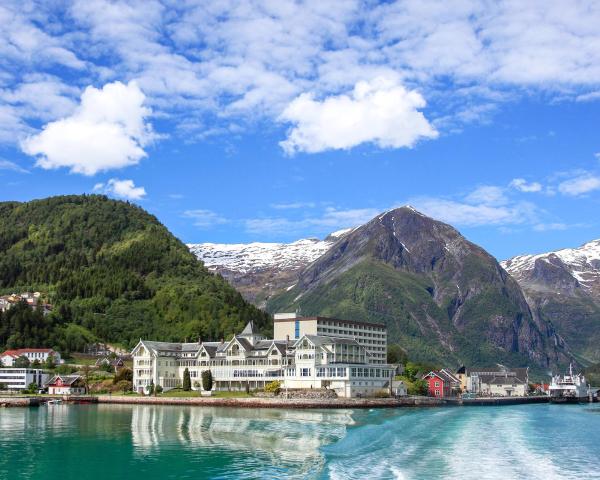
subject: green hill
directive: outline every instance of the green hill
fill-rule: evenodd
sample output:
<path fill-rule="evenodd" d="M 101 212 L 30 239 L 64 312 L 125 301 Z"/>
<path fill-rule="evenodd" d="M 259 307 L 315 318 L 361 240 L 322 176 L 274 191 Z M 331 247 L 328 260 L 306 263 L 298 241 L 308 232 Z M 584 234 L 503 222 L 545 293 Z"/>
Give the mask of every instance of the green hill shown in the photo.
<path fill-rule="evenodd" d="M 243 300 L 239 293 L 222 278 L 211 273 L 156 218 L 137 206 L 96 195 L 55 197 L 23 203 L 13 202 L 0 203 L 0 293 L 35 291 L 48 292 L 50 302 L 54 305 L 53 312 L 44 319 L 25 309 L 10 310 L 0 318 L 0 347 L 34 346 L 49 343 L 64 350 L 71 350 L 93 337 L 130 346 L 141 337 L 165 340 L 217 339 L 239 330 L 248 320 L 253 320 L 267 332 L 271 328 L 268 315 Z"/>

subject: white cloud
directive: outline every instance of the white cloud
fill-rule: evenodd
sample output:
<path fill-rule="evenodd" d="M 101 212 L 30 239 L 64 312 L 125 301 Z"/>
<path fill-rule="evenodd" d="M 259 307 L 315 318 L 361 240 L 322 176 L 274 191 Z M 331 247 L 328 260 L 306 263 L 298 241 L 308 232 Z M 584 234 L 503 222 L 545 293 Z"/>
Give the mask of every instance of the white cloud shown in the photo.
<path fill-rule="evenodd" d="M 528 182 L 522 178 L 515 178 L 510 182 L 510 186 L 515 189 L 519 191 L 527 193 L 536 192 L 540 192 L 542 189 L 542 185 L 538 182 Z"/>
<path fill-rule="evenodd" d="M 580 196 L 600 189 L 600 177 L 587 173 L 562 182 L 558 186 L 558 190 L 563 194 L 570 196 Z"/>
<path fill-rule="evenodd" d="M 519 202 L 508 205 L 470 204 L 463 201 L 428 197 L 412 198 L 410 203 L 422 213 L 455 226 L 497 226 L 515 224 L 531 223 L 537 219 L 538 209 L 534 204 L 527 202 Z"/>
<path fill-rule="evenodd" d="M 505 195 L 503 187 L 485 185 L 478 187 L 472 192 L 467 195 L 465 199 L 468 203 L 489 205 L 496 206 L 508 203 L 508 199 Z"/>
<path fill-rule="evenodd" d="M 300 151 L 313 153 L 331 149 L 348 149 L 367 142 L 373 143 L 382 148 L 412 147 L 419 139 L 437 138 L 438 134 L 419 109 L 425 108 L 425 101 L 419 93 L 413 90 L 409 91 L 395 82 L 380 77 L 370 82 L 357 82 L 351 95 L 330 96 L 320 101 L 315 99 L 313 94 L 302 94 L 290 103 L 280 116 L 280 120 L 295 124 L 288 134 L 288 138 L 280 144 L 287 154 L 292 154 Z"/>
<path fill-rule="evenodd" d="M 227 224 L 229 220 L 214 212 L 210 210 L 202 209 L 196 209 L 192 210 L 188 210 L 183 213 L 184 217 L 192 219 L 194 225 L 200 228 L 209 228 L 218 225 Z"/>
<path fill-rule="evenodd" d="M 279 210 L 299 209 L 306 208 L 313 208 L 317 205 L 313 202 L 292 202 L 290 203 L 271 204 L 271 208 Z"/>
<path fill-rule="evenodd" d="M 144 106 L 145 96 L 135 82 L 130 82 L 126 85 L 120 82 L 108 83 L 101 89 L 87 87 L 81 97 L 81 104 L 71 116 L 47 124 L 40 133 L 29 137 L 22 142 L 22 148 L 25 153 L 37 157 L 36 165 L 46 169 L 69 168 L 71 172 L 87 175 L 93 175 L 99 172 L 137 164 L 146 154 L 143 148 L 152 138 L 151 126 L 144 121 L 150 113 L 150 109 Z"/>
<path fill-rule="evenodd" d="M 332 207 L 328 207 L 324 211 L 317 215 L 296 219 L 292 219 L 281 217 L 273 217 L 246 219 L 244 222 L 246 231 L 253 234 L 285 235 L 298 234 L 303 234 L 307 231 L 313 232 L 312 235 L 320 235 L 327 234 L 342 228 L 353 227 L 364 223 L 370 220 L 378 214 L 380 210 L 372 208 L 352 209 L 341 209 Z"/>
<path fill-rule="evenodd" d="M 11 161 L 10 161 L 0 158 L 0 170 L 6 170 L 15 172 L 20 173 L 30 173 L 25 169 L 21 167 L 17 164 Z"/>
<path fill-rule="evenodd" d="M 542 223 L 534 225 L 533 229 L 540 232 L 551 231 L 563 231 L 573 227 L 563 223 L 557 222 L 555 223 Z"/>
<path fill-rule="evenodd" d="M 600 71 L 600 3 L 589 0 L 573 2 L 533 0 L 526 2 L 438 2 L 432 5 L 412 0 L 374 4 L 370 2 L 325 0 L 300 2 L 286 0 L 263 2 L 256 0 L 200 1 L 174 3 L 155 0 L 77 0 L 70 2 L 28 2 L 5 0 L 0 7 L 0 77 L 10 76 L 9 89 L 18 95 L 29 74 L 56 74 L 61 82 L 78 88 L 87 83 L 101 84 L 115 79 L 136 80 L 154 111 L 168 117 L 170 122 L 197 129 L 196 135 L 183 128 L 175 130 L 185 138 L 206 139 L 207 130 L 227 135 L 230 123 L 245 126 L 278 119 L 294 105 L 323 112 L 328 101 L 355 100 L 349 92 L 360 82 L 371 84 L 378 77 L 397 78 L 410 94 L 416 87 L 428 102 L 427 125 L 454 132 L 457 124 L 487 121 L 499 103 L 513 101 L 528 93 L 543 92 L 544 96 L 587 100 L 598 98 Z M 318 115 L 308 119 L 303 116 L 291 120 L 300 138 L 288 138 L 288 149 L 310 151 L 305 143 L 314 137 L 326 148 L 348 148 L 365 141 L 394 148 L 412 144 L 419 138 L 430 138 L 419 130 L 415 140 L 372 127 L 364 140 L 344 131 L 340 141 L 322 137 L 305 128 L 318 123 Z M 35 120 L 51 121 L 64 117 L 71 94 L 57 93 L 36 110 L 34 105 L 9 112 L 22 124 Z M 10 129 L 0 120 L 0 142 L 15 142 L 14 130 L 23 135 L 29 124 Z M 370 104 L 375 117 L 382 109 Z"/>
<path fill-rule="evenodd" d="M 133 181 L 128 179 L 127 180 L 123 180 L 112 178 L 106 184 L 102 183 L 99 183 L 94 186 L 94 191 L 116 196 L 121 198 L 135 200 L 139 200 L 146 196 L 146 191 L 144 187 L 136 187 Z"/>

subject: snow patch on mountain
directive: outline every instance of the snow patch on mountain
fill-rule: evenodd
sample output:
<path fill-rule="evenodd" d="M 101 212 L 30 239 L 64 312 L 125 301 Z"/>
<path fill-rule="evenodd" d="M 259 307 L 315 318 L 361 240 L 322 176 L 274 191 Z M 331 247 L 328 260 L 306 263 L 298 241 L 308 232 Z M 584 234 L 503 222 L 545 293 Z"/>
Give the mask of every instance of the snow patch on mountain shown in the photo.
<path fill-rule="evenodd" d="M 597 281 L 600 277 L 600 238 L 587 243 L 577 248 L 570 248 L 534 255 L 525 255 L 517 256 L 508 260 L 500 262 L 503 268 L 509 272 L 512 276 L 519 277 L 525 275 L 535 268 L 536 261 L 541 261 L 550 262 L 554 259 L 558 259 L 568 268 L 571 275 L 584 285 L 587 283 Z"/>
<path fill-rule="evenodd" d="M 245 244 L 224 244 L 210 243 L 188 244 L 188 248 L 211 270 L 224 269 L 241 273 L 250 273 L 269 269 L 284 270 L 304 267 L 323 255 L 339 238 L 347 233 L 352 229 L 346 229 L 330 234 L 325 240 L 313 239 L 303 239 L 290 243 L 272 243 L 256 242 Z"/>

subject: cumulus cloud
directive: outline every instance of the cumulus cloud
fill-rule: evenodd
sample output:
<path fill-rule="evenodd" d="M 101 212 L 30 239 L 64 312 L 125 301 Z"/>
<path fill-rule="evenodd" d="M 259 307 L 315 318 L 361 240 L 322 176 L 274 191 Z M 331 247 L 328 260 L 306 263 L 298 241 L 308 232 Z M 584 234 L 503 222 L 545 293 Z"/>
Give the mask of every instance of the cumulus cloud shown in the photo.
<path fill-rule="evenodd" d="M 94 191 L 103 193 L 109 195 L 113 195 L 121 198 L 135 200 L 139 200 L 146 196 L 146 191 L 144 187 L 136 187 L 132 179 L 122 180 L 114 178 L 105 183 L 99 183 L 94 186 Z"/>
<path fill-rule="evenodd" d="M 352 89 L 361 82 L 371 85 L 378 77 L 401 78 L 408 96 L 416 86 L 429 105 L 424 127 L 456 131 L 456 124 L 487 121 L 499 103 L 517 100 L 526 92 L 541 91 L 546 95 L 583 100 L 597 99 L 600 74 L 600 5 L 590 0 L 574 2 L 439 2 L 425 7 L 418 1 L 380 2 L 293 1 L 261 2 L 256 0 L 204 1 L 180 2 L 176 8 L 161 0 L 42 2 L 3 1 L 0 7 L 0 59 L 8 72 L 10 88 L 17 96 L 31 93 L 20 88 L 30 74 L 53 74 L 65 85 L 73 85 L 73 69 L 77 69 L 78 77 L 99 84 L 114 79 L 136 79 L 153 109 L 181 128 L 173 129 L 186 138 L 202 139 L 212 132 L 228 135 L 228 125 L 252 126 L 258 120 L 274 121 L 295 108 L 290 138 L 283 143 L 289 151 L 310 151 L 306 143 L 315 137 L 317 148 L 351 148 L 362 141 L 393 148 L 410 145 L 420 138 L 432 138 L 419 129 L 403 139 L 398 132 L 390 133 L 376 123 L 362 138 L 340 126 L 342 138 L 336 142 L 311 130 L 328 108 L 339 107 L 343 97 L 356 104 Z M 54 90 L 46 105 L 36 111 L 35 105 L 0 113 L 2 117 L 15 117 L 16 122 L 0 122 L 0 142 L 12 142 L 38 121 L 52 121 L 67 115 L 69 96 Z M 371 104 L 376 119 L 382 108 Z"/>
<path fill-rule="evenodd" d="M 600 189 L 600 177 L 592 174 L 586 173 L 562 182 L 558 185 L 558 189 L 562 194 L 570 196 L 580 196 Z"/>
<path fill-rule="evenodd" d="M 280 144 L 286 153 L 305 152 L 313 153 L 331 149 L 348 149 L 367 142 L 373 143 L 382 148 L 412 147 L 418 140 L 437 137 L 438 133 L 419 109 L 425 108 L 426 103 L 422 96 L 414 90 L 408 90 L 395 82 L 380 77 L 369 82 L 358 82 L 350 95 L 329 96 L 322 100 L 316 100 L 313 94 L 303 94 L 293 100 L 280 116 L 280 120 L 293 123 L 295 126 L 289 131 L 287 139 Z"/>
<path fill-rule="evenodd" d="M 527 193 L 536 192 L 540 192 L 542 189 L 542 185 L 538 182 L 528 182 L 522 178 L 515 178 L 510 182 L 510 186 L 515 189 L 519 191 Z"/>
<path fill-rule="evenodd" d="M 204 229 L 228 223 L 229 220 L 218 214 L 210 210 L 204 209 L 194 209 L 192 210 L 186 210 L 183 214 L 184 217 L 192 219 L 194 225 L 200 228 Z"/>
<path fill-rule="evenodd" d="M 71 172 L 87 175 L 93 175 L 101 171 L 117 169 L 136 164 L 146 155 L 143 148 L 153 137 L 151 126 L 145 121 L 151 112 L 144 104 L 145 96 L 136 83 L 132 81 L 127 84 L 119 82 L 110 83 L 99 89 L 91 86 L 87 87 L 81 96 L 80 104 L 72 115 L 47 124 L 40 133 L 30 136 L 23 141 L 21 147 L 24 152 L 37 158 L 36 165 L 45 169 L 69 168 Z"/>

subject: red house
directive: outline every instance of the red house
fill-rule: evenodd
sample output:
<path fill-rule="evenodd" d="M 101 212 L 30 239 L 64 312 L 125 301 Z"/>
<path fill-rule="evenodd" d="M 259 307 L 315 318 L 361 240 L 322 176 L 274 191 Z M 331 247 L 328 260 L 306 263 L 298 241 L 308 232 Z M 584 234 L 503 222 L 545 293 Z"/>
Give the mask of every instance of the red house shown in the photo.
<path fill-rule="evenodd" d="M 437 371 L 432 371 L 422 377 L 428 384 L 428 395 L 441 398 L 455 396 L 458 391 L 460 391 L 460 380 L 449 371 L 445 369 Z"/>

